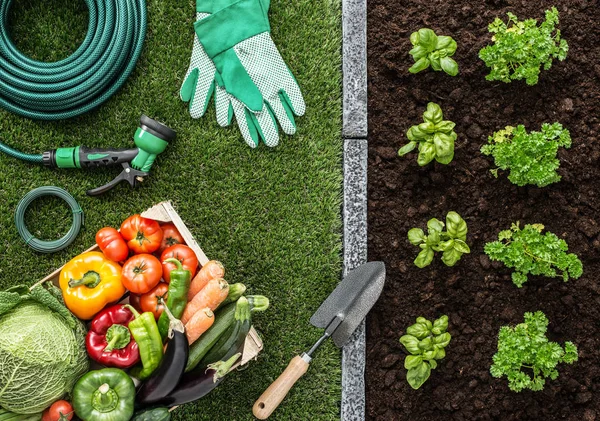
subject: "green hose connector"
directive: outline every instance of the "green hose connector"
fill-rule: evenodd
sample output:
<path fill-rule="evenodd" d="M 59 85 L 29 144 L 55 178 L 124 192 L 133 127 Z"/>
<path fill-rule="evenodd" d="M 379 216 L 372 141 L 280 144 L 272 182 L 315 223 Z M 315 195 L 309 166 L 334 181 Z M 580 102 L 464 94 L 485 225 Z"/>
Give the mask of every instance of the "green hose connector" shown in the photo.
<path fill-rule="evenodd" d="M 20 235 L 27 245 L 37 252 L 44 253 L 52 253 L 60 251 L 70 245 L 75 239 L 79 233 L 84 221 L 83 211 L 75 199 L 66 191 L 60 188 L 53 186 L 43 186 L 35 189 L 26 194 L 19 203 L 15 212 L 15 224 Z M 39 240 L 32 235 L 25 224 L 25 215 L 26 211 L 33 201 L 43 196 L 54 196 L 64 200 L 68 204 L 72 211 L 73 215 L 73 223 L 67 234 L 58 240 L 50 241 Z"/>

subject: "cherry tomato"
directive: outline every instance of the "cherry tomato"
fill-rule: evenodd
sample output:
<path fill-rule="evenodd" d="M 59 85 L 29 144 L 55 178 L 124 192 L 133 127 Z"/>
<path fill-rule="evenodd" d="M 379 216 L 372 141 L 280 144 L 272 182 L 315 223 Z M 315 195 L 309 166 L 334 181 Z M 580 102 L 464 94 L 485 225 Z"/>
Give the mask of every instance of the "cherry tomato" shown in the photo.
<path fill-rule="evenodd" d="M 129 249 L 126 242 L 118 231 L 111 227 L 106 227 L 99 230 L 96 235 L 96 242 L 104 254 L 107 258 L 116 262 L 120 262 L 126 260 L 129 254 Z"/>
<path fill-rule="evenodd" d="M 168 284 L 162 282 L 148 292 L 140 296 L 140 307 L 142 312 L 152 312 L 157 321 L 164 310 L 164 304 L 160 303 L 160 297 L 166 302 L 169 287 Z"/>
<path fill-rule="evenodd" d="M 163 237 L 163 233 L 158 222 L 148 218 L 145 218 L 137 214 L 126 219 L 121 226 L 121 234 L 127 243 L 128 247 L 136 254 L 145 253 L 153 253 L 159 249 Z"/>
<path fill-rule="evenodd" d="M 156 286 L 160 281 L 163 272 L 161 263 L 157 258 L 149 254 L 141 254 L 133 256 L 124 263 L 122 270 L 122 282 L 126 289 L 136 294 L 143 294 L 148 292 Z"/>
<path fill-rule="evenodd" d="M 51 405 L 51 407 L 47 409 L 43 412 L 42 421 L 65 421 L 72 420 L 74 414 L 73 409 L 70 403 L 64 400 L 59 400 Z"/>
<path fill-rule="evenodd" d="M 173 223 L 168 223 L 160 226 L 163 231 L 163 238 L 160 247 L 158 251 L 162 254 L 165 249 L 169 247 L 177 244 L 181 244 L 185 245 L 185 242 L 182 236 L 177 229 Z"/>
<path fill-rule="evenodd" d="M 198 267 L 198 260 L 196 255 L 190 247 L 180 244 L 176 244 L 164 250 L 161 256 L 161 262 L 163 262 L 169 258 L 175 258 L 181 262 L 184 269 L 191 271 L 191 276 L 193 277 Z M 170 282 L 170 272 L 176 269 L 175 265 L 171 263 L 163 263 L 163 278 L 166 282 Z"/>

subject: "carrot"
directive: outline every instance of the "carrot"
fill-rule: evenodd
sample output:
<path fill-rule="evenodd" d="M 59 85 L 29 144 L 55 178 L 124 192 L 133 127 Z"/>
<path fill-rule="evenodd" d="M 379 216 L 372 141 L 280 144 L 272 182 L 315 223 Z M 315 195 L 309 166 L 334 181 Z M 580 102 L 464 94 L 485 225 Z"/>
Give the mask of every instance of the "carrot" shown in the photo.
<path fill-rule="evenodd" d="M 194 314 L 200 310 L 208 307 L 212 311 L 216 310 L 220 303 L 226 299 L 229 293 L 229 284 L 223 279 L 214 279 L 209 281 L 207 285 L 199 292 L 194 297 L 187 305 L 183 314 L 181 321 L 185 324 L 191 319 Z"/>
<path fill-rule="evenodd" d="M 225 270 L 221 262 L 212 260 L 205 264 L 194 278 L 191 283 L 190 288 L 188 294 L 188 301 L 191 301 L 196 294 L 205 287 L 210 280 L 215 279 L 223 278 L 225 274 Z"/>
<path fill-rule="evenodd" d="M 204 308 L 194 314 L 191 318 L 185 325 L 185 329 L 189 345 L 193 344 L 197 339 L 213 325 L 215 318 L 213 313 L 210 308 Z"/>

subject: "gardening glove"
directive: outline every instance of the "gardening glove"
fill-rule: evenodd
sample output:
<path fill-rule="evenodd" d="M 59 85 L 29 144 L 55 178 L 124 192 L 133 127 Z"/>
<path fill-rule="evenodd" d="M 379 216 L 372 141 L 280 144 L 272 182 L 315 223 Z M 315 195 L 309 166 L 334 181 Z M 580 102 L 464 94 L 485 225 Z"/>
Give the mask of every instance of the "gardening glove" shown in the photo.
<path fill-rule="evenodd" d="M 239 125 L 242 114 L 254 121 L 246 121 L 252 135 L 253 129 L 250 123 L 254 122 L 254 129 L 266 128 L 261 125 L 270 118 L 274 121 L 278 121 L 285 133 L 290 135 L 295 133 L 296 127 L 294 116 L 302 116 L 305 111 L 305 103 L 298 84 L 282 58 L 270 35 L 270 28 L 268 20 L 269 0 L 240 0 L 217 11 L 195 23 L 196 34 L 206 53 L 212 60 L 217 70 L 216 79 L 218 85 L 224 87 L 228 93 L 243 103 L 247 110 L 242 110 L 237 104 L 230 102 Z M 222 4 L 224 0 L 203 0 L 198 6 L 200 12 L 210 11 L 216 2 Z M 265 114 L 260 122 L 256 113 Z"/>
<path fill-rule="evenodd" d="M 190 64 L 180 91 L 180 96 L 182 100 L 189 103 L 189 111 L 192 118 L 200 118 L 205 114 L 214 92 L 217 112 L 217 121 L 222 126 L 230 125 L 234 115 L 242 134 L 247 144 L 252 147 L 256 147 L 261 139 L 269 146 L 276 146 L 280 140 L 276 124 L 271 115 L 264 106 L 262 112 L 252 113 L 237 99 L 226 92 L 225 88 L 215 83 L 216 73 L 215 66 L 205 52 L 197 37 L 195 36 Z M 211 15 L 207 13 L 197 13 L 197 22 Z"/>

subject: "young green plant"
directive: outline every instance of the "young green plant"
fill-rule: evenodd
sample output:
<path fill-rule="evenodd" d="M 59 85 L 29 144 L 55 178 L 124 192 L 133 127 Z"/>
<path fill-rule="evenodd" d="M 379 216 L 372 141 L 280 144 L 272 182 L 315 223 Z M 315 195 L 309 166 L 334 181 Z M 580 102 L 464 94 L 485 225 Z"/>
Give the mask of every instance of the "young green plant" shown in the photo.
<path fill-rule="evenodd" d="M 497 178 L 499 169 L 510 171 L 508 178 L 511 182 L 519 186 L 531 184 L 541 187 L 560 181 L 561 176 L 556 172 L 560 165 L 557 155 L 559 147 L 570 148 L 571 144 L 570 132 L 559 123 L 548 124 L 544 123 L 540 132 L 533 131 L 528 133 L 523 125 L 519 125 L 515 128 L 508 126 L 503 130 L 496 132 L 488 138 L 488 144 L 481 147 L 481 152 L 486 155 L 492 155 L 498 168 L 491 170 L 492 174 Z"/>
<path fill-rule="evenodd" d="M 443 252 L 442 261 L 448 266 L 453 266 L 459 261 L 463 254 L 470 253 L 470 249 L 466 242 L 467 224 L 458 213 L 451 211 L 446 215 L 446 224 L 435 218 L 429 220 L 427 224 L 428 230 L 427 236 L 421 228 L 414 228 L 408 231 L 408 239 L 412 244 L 421 248 L 421 250 L 414 262 L 417 267 L 422 268 L 428 266 L 432 262 L 435 252 Z"/>
<path fill-rule="evenodd" d="M 413 46 L 409 53 L 416 62 L 409 70 L 410 73 L 417 73 L 423 71 L 431 66 L 434 71 L 443 71 L 452 77 L 458 75 L 458 65 L 455 60 L 450 57 L 454 55 L 457 48 L 457 44 L 454 39 L 448 36 L 437 36 L 433 30 L 427 28 L 423 28 L 411 34 L 410 39 Z"/>
<path fill-rule="evenodd" d="M 528 279 L 527 275 L 541 275 L 549 277 L 562 277 L 565 282 L 571 279 L 577 279 L 582 275 L 583 271 L 582 263 L 574 253 L 567 253 L 568 247 L 566 242 L 550 232 L 542 233 L 544 226 L 540 224 L 527 224 L 522 230 L 518 222 L 511 226 L 510 230 L 501 231 L 498 235 L 498 240 L 485 245 L 484 250 L 491 260 L 502 261 L 507 267 L 516 269 L 512 274 L 512 282 L 520 288 Z"/>
<path fill-rule="evenodd" d="M 417 161 L 420 166 L 424 166 L 434 160 L 442 164 L 447 164 L 451 162 L 454 156 L 454 148 L 457 135 L 454 131 L 455 122 L 443 120 L 443 113 L 439 105 L 433 103 L 429 103 L 426 110 L 423 115 L 424 122 L 418 125 L 412 126 L 407 132 L 407 136 L 410 142 L 401 148 L 398 152 L 399 156 L 403 156 L 414 150 L 418 146 L 419 153 Z"/>
<path fill-rule="evenodd" d="M 445 349 L 448 345 L 451 339 L 450 333 L 446 332 L 448 325 L 448 317 L 444 315 L 432 322 L 422 317 L 417 317 L 416 323 L 407 328 L 407 333 L 400 338 L 400 342 L 411 355 L 406 356 L 404 363 L 404 367 L 408 370 L 406 378 L 408 382 L 413 389 L 419 389 L 430 376 L 431 370 L 437 367 L 437 360 L 443 359 L 446 355 Z"/>
<path fill-rule="evenodd" d="M 498 80 L 508 83 L 512 81 L 525 79 L 528 86 L 537 84 L 542 65 L 545 71 L 551 68 L 553 59 L 565 60 L 568 50 L 568 43 L 561 36 L 560 30 L 554 30 L 559 21 L 559 14 L 557 8 L 545 11 L 545 21 L 538 25 L 537 19 L 518 20 L 517 16 L 509 12 L 507 24 L 497 17 L 488 27 L 489 31 L 494 34 L 492 38 L 494 44 L 486 46 L 479 52 L 479 56 L 491 70 L 486 79 L 492 81 Z"/>
<path fill-rule="evenodd" d="M 546 336 L 548 321 L 547 317 L 540 311 L 533 313 L 527 312 L 524 316 L 524 322 L 514 327 L 506 326 L 501 327 L 498 337 L 498 351 L 493 357 L 493 364 L 490 370 L 493 377 L 499 378 L 507 376 L 509 389 L 517 393 L 527 388 L 533 391 L 542 391 L 547 377 L 554 381 L 558 376 L 558 372 L 555 367 L 560 363 L 566 363 L 571 364 L 578 360 L 578 354 L 577 347 L 571 342 L 565 342 L 564 348 L 555 342 L 550 342 Z"/>

